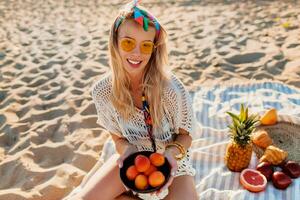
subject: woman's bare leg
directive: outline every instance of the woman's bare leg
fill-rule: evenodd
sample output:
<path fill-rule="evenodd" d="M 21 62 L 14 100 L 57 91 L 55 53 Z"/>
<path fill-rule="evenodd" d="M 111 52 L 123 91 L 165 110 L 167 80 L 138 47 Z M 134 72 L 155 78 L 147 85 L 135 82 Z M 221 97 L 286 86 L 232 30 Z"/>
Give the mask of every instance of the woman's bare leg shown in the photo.
<path fill-rule="evenodd" d="M 117 200 L 139 200 L 139 198 L 137 197 L 135 197 L 131 195 L 121 194 L 123 195 L 121 195 L 114 199 Z"/>
<path fill-rule="evenodd" d="M 79 195 L 82 200 L 95 200 L 102 199 L 100 200 L 125 199 L 135 199 L 123 194 L 126 190 L 120 178 L 119 173 L 119 167 L 118 167 L 116 162 L 119 156 L 119 155 L 115 154 L 102 165 L 99 169 L 95 171 L 95 173 L 90 176 L 86 182 L 82 187 L 81 193 Z"/>
<path fill-rule="evenodd" d="M 193 200 L 198 200 L 199 198 L 197 194 L 195 186 L 194 177 L 192 176 L 185 175 L 183 176 L 179 176 L 175 178 L 174 179 L 170 187 L 169 188 L 169 193 L 165 199 L 166 200 L 180 200 L 184 199 Z"/>

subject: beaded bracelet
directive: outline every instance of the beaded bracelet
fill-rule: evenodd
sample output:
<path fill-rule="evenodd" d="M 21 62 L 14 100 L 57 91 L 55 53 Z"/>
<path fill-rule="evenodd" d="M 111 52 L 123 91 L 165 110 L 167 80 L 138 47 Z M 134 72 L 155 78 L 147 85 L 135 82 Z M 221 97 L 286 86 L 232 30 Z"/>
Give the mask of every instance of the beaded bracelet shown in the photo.
<path fill-rule="evenodd" d="M 169 149 L 168 148 L 173 146 L 177 148 L 180 152 L 180 154 L 176 155 L 175 158 L 176 160 L 180 160 L 184 158 L 186 155 L 186 151 L 183 145 L 175 141 L 174 142 L 166 145 L 165 149 Z"/>

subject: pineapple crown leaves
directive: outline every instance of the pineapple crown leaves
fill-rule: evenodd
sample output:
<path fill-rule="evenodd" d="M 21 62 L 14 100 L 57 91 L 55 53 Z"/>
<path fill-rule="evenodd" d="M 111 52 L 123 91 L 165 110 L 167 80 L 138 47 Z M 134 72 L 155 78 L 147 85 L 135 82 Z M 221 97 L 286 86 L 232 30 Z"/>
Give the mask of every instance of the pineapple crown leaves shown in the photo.
<path fill-rule="evenodd" d="M 251 139 L 251 133 L 254 131 L 258 121 L 259 121 L 258 116 L 259 115 L 248 115 L 248 107 L 245 108 L 243 104 L 241 104 L 240 113 L 239 115 L 230 112 L 226 112 L 232 119 L 233 123 L 232 124 L 228 126 L 230 130 L 231 134 L 231 138 L 239 145 L 243 147 L 244 146 L 250 143 Z"/>

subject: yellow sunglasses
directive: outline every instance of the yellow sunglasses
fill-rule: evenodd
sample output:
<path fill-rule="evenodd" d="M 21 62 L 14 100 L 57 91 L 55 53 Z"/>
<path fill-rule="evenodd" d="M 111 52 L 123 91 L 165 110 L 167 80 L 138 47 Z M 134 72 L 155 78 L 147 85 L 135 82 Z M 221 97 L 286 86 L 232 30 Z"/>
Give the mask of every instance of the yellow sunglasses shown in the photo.
<path fill-rule="evenodd" d="M 124 51 L 129 52 L 136 48 L 136 40 L 131 38 L 122 38 L 120 41 L 120 46 Z M 140 43 L 140 49 L 141 53 L 146 54 L 150 54 L 154 51 L 153 50 L 155 47 L 154 43 L 151 41 L 144 41 Z"/>

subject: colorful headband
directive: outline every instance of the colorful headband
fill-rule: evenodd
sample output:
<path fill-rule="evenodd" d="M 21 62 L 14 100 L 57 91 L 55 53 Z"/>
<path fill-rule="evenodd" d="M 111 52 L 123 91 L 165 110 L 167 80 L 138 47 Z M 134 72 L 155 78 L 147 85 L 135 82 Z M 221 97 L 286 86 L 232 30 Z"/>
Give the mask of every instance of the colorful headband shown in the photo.
<path fill-rule="evenodd" d="M 134 20 L 138 23 L 143 27 L 145 31 L 148 31 L 149 23 L 150 20 L 154 25 L 156 30 L 156 36 L 158 36 L 160 32 L 160 26 L 155 17 L 143 10 L 137 7 L 138 2 L 139 2 L 138 0 L 134 0 L 133 6 L 130 8 L 133 9 L 133 14 Z M 125 18 L 125 16 L 121 16 L 119 17 L 118 17 L 116 22 L 115 25 L 115 30 L 116 32 L 118 28 Z"/>

